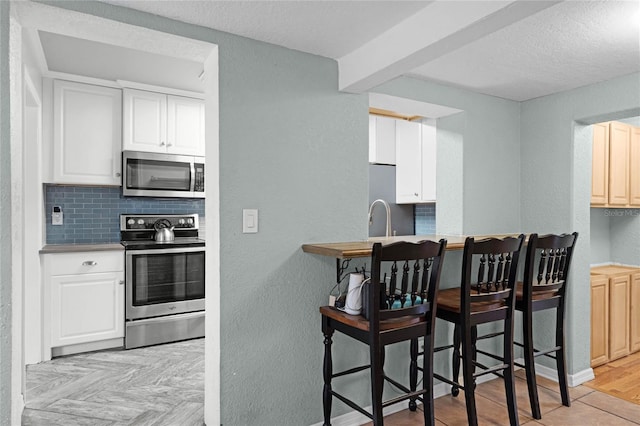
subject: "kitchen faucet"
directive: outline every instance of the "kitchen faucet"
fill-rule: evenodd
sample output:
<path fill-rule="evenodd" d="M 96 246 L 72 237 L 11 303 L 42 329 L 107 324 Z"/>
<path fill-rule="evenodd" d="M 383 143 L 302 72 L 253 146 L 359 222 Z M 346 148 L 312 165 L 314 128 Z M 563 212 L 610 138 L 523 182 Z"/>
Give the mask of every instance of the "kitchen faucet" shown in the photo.
<path fill-rule="evenodd" d="M 386 237 L 391 237 L 391 216 L 389 204 L 385 200 L 381 199 L 377 199 L 371 203 L 368 214 L 369 226 L 373 223 L 373 207 L 378 203 L 382 203 L 386 210 Z"/>

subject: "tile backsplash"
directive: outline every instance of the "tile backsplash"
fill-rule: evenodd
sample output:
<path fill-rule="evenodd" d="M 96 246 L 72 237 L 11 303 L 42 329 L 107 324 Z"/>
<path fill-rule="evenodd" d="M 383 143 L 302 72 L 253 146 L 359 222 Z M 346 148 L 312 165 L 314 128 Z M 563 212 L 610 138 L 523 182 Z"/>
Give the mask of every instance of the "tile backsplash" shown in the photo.
<path fill-rule="evenodd" d="M 415 214 L 414 218 L 415 222 L 415 235 L 431 235 L 436 233 L 436 206 L 435 202 L 430 204 L 415 204 Z"/>
<path fill-rule="evenodd" d="M 197 213 L 204 224 L 204 199 L 166 199 L 143 197 L 122 197 L 121 187 L 100 187 L 51 185 L 45 184 L 45 200 L 46 244 L 77 244 L 116 243 L 120 241 L 119 224 L 120 214 L 186 214 Z M 52 226 L 51 221 L 53 206 L 60 206 L 63 213 L 63 225 Z"/>

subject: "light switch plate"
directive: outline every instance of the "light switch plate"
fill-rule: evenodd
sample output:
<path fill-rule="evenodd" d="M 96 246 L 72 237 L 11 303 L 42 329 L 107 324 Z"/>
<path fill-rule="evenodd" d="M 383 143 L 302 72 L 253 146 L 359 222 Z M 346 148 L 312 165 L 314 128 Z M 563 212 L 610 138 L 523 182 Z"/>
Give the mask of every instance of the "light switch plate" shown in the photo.
<path fill-rule="evenodd" d="M 258 209 L 243 209 L 243 233 L 258 233 Z"/>

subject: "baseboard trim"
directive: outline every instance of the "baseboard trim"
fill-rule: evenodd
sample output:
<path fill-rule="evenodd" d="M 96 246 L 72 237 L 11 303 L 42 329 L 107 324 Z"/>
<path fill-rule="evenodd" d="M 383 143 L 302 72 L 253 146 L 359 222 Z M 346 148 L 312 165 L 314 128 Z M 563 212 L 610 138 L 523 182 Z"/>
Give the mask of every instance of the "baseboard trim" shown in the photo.
<path fill-rule="evenodd" d="M 569 387 L 575 387 L 594 379 L 595 377 L 594 373 L 592 368 L 588 368 L 573 374 L 568 374 L 567 380 Z M 558 382 L 557 370 L 537 363 L 535 364 L 536 374 L 553 381 Z M 524 358 L 519 358 L 515 361 L 521 364 L 524 364 Z"/>
<path fill-rule="evenodd" d="M 369 418 L 356 411 L 353 411 L 330 419 L 333 426 L 356 426 L 370 422 Z M 595 378 L 593 369 L 589 368 L 568 376 L 568 386 L 575 387 L 580 385 Z M 553 381 L 558 382 L 557 371 L 558 370 L 536 363 L 536 374 Z M 450 394 L 450 385 L 442 382 L 435 385 L 433 391 L 434 399 Z M 387 416 L 396 412 L 406 409 L 406 403 L 398 403 L 383 410 L 384 416 Z M 479 384 L 499 378 L 491 374 L 487 374 L 478 378 L 476 383 Z M 517 358 L 516 362 L 524 365 L 524 358 Z M 322 426 L 324 422 L 319 422 L 309 426 Z M 363 408 L 370 412 L 372 408 L 371 405 Z M 516 367 L 516 370 L 521 368 Z"/>

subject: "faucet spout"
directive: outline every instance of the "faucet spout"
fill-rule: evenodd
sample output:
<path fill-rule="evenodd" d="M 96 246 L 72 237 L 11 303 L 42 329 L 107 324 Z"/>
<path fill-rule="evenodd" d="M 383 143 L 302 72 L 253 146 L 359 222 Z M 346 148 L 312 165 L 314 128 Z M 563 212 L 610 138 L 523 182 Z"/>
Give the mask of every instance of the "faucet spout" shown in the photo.
<path fill-rule="evenodd" d="M 371 225 L 373 221 L 373 209 L 376 204 L 380 203 L 384 205 L 386 212 L 386 237 L 391 237 L 391 219 L 390 206 L 385 200 L 381 199 L 377 199 L 370 204 L 368 215 L 369 225 Z"/>

